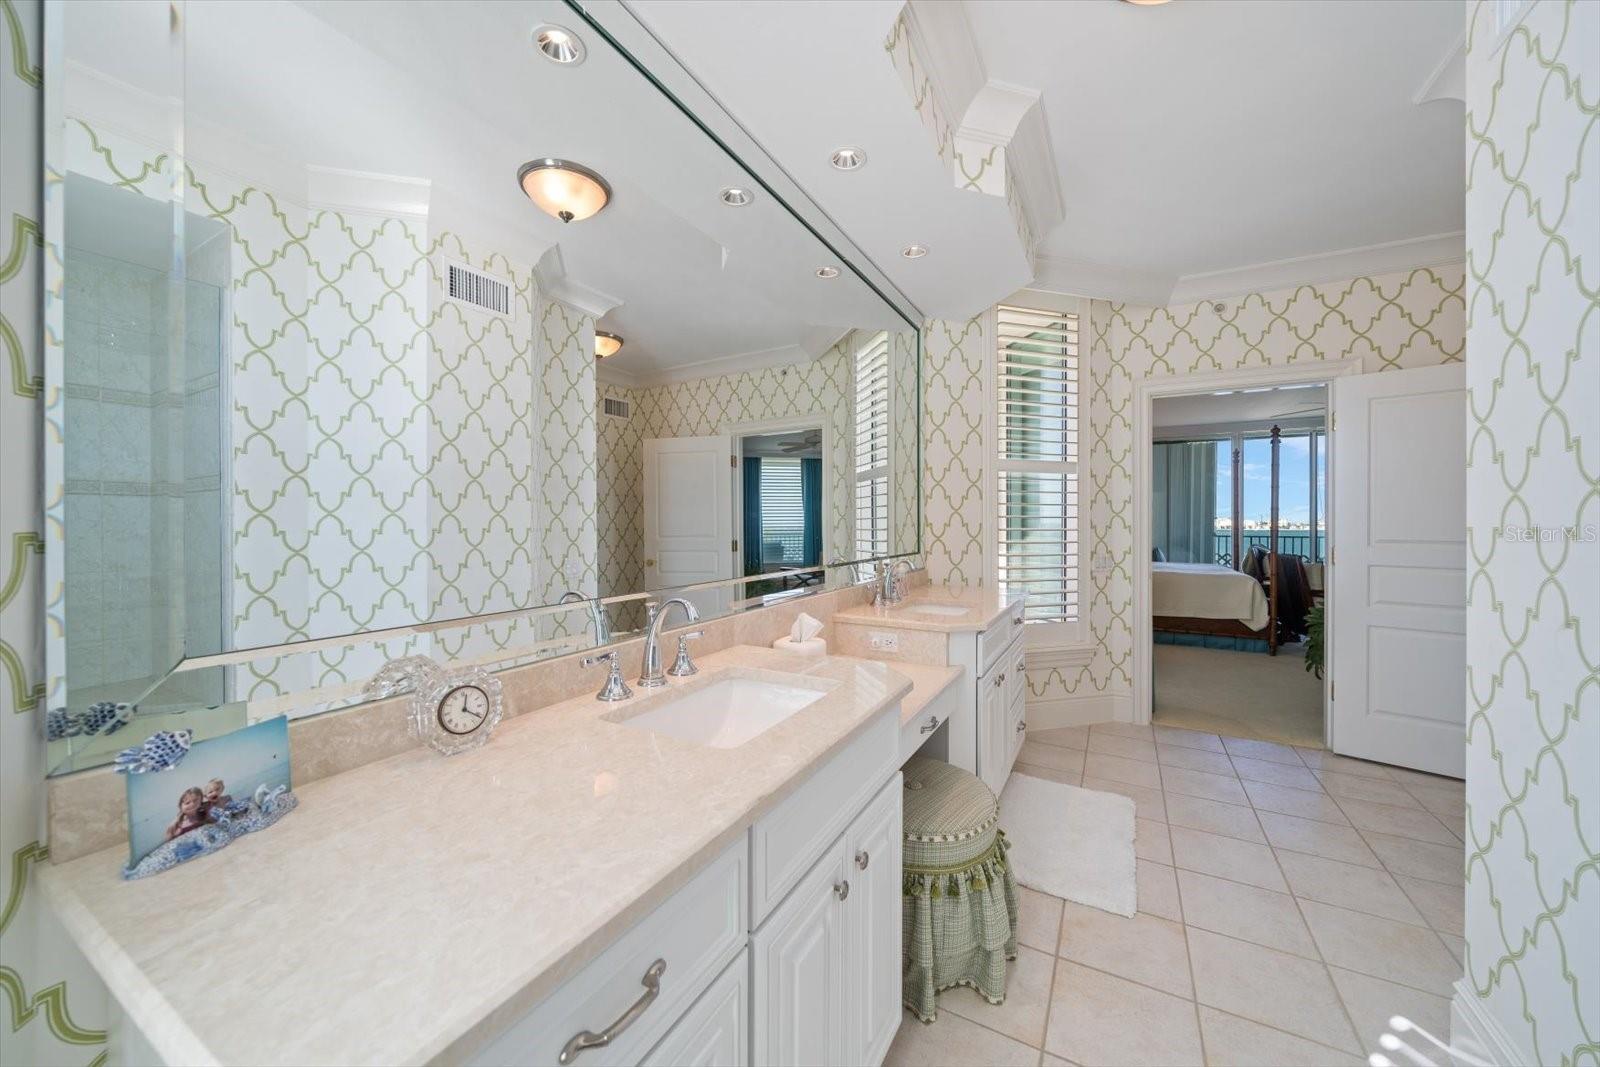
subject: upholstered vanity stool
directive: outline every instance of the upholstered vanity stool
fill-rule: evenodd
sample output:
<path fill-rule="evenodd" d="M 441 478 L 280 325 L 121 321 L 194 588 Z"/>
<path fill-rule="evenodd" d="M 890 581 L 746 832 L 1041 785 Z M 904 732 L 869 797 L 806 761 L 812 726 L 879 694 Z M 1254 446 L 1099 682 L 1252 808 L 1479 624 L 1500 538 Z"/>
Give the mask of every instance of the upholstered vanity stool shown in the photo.
<path fill-rule="evenodd" d="M 994 1005 L 1004 1001 L 1007 962 L 1016 957 L 1017 895 L 1015 881 L 1004 854 L 1009 846 L 998 826 L 999 806 L 995 795 L 977 776 L 944 762 L 914 756 L 904 767 L 903 836 L 903 997 L 905 1005 L 926 1023 L 936 1019 L 936 993 L 958 985 L 969 986 Z"/>

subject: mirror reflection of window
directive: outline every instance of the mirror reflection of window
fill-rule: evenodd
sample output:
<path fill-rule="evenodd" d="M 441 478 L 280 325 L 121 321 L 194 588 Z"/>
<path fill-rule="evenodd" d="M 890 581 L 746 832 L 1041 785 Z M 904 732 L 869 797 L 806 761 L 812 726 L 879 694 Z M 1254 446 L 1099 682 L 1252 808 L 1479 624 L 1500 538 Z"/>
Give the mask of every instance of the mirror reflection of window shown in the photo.
<path fill-rule="evenodd" d="M 855 370 L 856 401 L 855 444 L 855 555 L 858 559 L 886 555 L 889 550 L 889 390 L 888 333 L 877 333 L 857 352 Z"/>

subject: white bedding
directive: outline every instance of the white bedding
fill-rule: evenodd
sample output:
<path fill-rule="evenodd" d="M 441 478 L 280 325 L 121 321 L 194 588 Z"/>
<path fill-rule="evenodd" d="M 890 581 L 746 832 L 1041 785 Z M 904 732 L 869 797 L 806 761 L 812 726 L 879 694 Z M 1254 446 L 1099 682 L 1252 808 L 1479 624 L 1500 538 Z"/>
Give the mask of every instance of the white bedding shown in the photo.
<path fill-rule="evenodd" d="M 1153 615 L 1218 619 L 1235 619 L 1254 630 L 1264 629 L 1268 621 L 1268 605 L 1262 585 L 1250 576 L 1220 565 L 1156 562 L 1152 566 L 1152 607 Z"/>

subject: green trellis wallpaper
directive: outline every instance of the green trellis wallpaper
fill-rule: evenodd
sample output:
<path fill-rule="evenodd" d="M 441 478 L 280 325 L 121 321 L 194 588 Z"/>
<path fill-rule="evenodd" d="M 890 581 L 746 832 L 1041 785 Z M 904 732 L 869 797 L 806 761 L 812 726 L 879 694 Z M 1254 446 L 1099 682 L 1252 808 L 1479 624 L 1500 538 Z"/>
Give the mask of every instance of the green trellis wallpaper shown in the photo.
<path fill-rule="evenodd" d="M 42 83 L 41 6 L 36 0 L 0 0 L 0 126 L 6 131 L 0 154 L 0 437 L 0 701 L 0 1002 L 0 1063 L 102 1065 L 106 1058 L 107 997 L 104 989 L 41 902 L 30 873 L 49 858 L 43 832 L 44 746 L 37 711 L 44 695 L 44 533 L 39 505 L 44 393 L 40 310 L 43 279 L 42 212 L 38 181 Z"/>
<path fill-rule="evenodd" d="M 1466 973 L 1462 994 L 1476 998 L 1528 1063 L 1600 1063 L 1600 705 L 1600 323 L 1600 3 L 1541 0 L 1504 37 L 1495 29 L 1496 4 L 1468 4 L 1466 145 L 1468 277 L 1468 589 Z"/>

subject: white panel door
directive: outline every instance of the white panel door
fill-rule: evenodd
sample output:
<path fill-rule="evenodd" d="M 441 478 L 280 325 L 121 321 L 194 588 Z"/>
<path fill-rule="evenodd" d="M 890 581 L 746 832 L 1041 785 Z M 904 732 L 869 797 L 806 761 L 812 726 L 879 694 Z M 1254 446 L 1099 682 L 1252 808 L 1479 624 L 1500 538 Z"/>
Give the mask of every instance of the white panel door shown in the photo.
<path fill-rule="evenodd" d="M 732 440 L 727 434 L 703 437 L 648 439 L 643 442 L 644 580 L 647 589 L 669 588 L 735 576 L 733 493 Z M 687 596 L 705 613 L 725 609 L 729 596 L 726 589 L 701 591 Z"/>
<path fill-rule="evenodd" d="M 1464 777 L 1465 735 L 1466 398 L 1463 366 L 1455 365 L 1338 378 L 1333 382 L 1332 487 L 1333 555 L 1328 616 L 1331 629 L 1330 746 L 1340 754 L 1456 777 Z"/>
<path fill-rule="evenodd" d="M 841 839 L 807 874 L 784 901 L 751 937 L 753 986 L 753 1062 L 760 1067 L 779 1067 L 843 1065 L 848 1063 L 845 980 L 847 876 Z"/>
<path fill-rule="evenodd" d="M 847 902 L 847 998 L 850 1016 L 845 1063 L 881 1064 L 899 1027 L 902 1015 L 902 777 L 897 772 L 851 825 L 846 835 L 847 850 L 851 858 L 847 876 L 851 889 Z"/>

